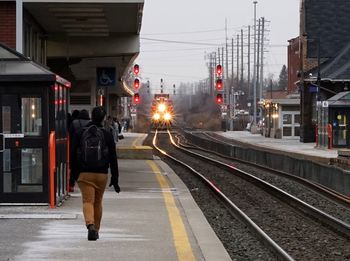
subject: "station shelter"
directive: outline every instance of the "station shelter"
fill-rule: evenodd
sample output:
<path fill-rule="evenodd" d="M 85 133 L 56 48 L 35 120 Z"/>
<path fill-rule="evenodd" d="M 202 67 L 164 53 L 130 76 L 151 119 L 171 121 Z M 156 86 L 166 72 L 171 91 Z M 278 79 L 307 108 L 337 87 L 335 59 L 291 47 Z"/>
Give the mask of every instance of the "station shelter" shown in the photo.
<path fill-rule="evenodd" d="M 0 204 L 28 203 L 56 205 L 67 196 L 69 163 L 68 156 L 69 141 L 67 130 L 67 115 L 71 83 L 32 61 L 21 54 L 1 44 L 0 45 L 0 157 Z"/>
<path fill-rule="evenodd" d="M 90 111 L 97 105 L 104 106 L 109 116 L 120 118 L 130 117 L 130 98 L 134 93 L 128 82 L 128 71 L 132 66 L 140 51 L 140 34 L 143 12 L 144 0 L 81 0 L 77 1 L 65 0 L 8 0 L 0 2 L 0 20 L 7 23 L 0 23 L 0 40 L 2 44 L 0 49 L 1 119 L 3 123 L 0 138 L 2 142 L 0 189 L 0 203 L 33 203 L 38 204 L 50 202 L 57 205 L 66 196 L 67 154 L 67 141 L 65 125 L 67 112 L 84 109 Z M 49 149 L 51 134 L 55 134 L 55 169 L 54 189 L 52 189 L 52 181 L 48 184 L 48 170 L 52 172 Z"/>
<path fill-rule="evenodd" d="M 261 128 L 261 132 L 263 136 L 273 138 L 295 138 L 300 136 L 300 98 L 287 98 L 285 99 L 266 99 L 259 103 L 262 108 L 263 114 L 263 120 Z"/>
<path fill-rule="evenodd" d="M 316 143 L 318 147 L 329 148 L 350 148 L 350 135 L 349 137 L 350 129 L 350 91 L 345 91 L 337 94 L 327 100 L 317 102 L 317 110 L 318 114 L 317 121 L 317 130 Z"/>

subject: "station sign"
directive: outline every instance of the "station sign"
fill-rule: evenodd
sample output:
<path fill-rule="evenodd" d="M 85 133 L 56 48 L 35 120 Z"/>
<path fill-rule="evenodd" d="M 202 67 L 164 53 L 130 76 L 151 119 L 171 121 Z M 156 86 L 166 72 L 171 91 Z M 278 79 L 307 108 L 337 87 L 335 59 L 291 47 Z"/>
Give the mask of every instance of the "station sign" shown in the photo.
<path fill-rule="evenodd" d="M 116 68 L 114 67 L 98 67 L 96 70 L 97 87 L 98 86 L 115 86 L 116 82 Z"/>
<path fill-rule="evenodd" d="M 6 134 L 3 134 L 5 138 L 24 138 L 24 134 L 22 133 L 10 133 Z"/>
<path fill-rule="evenodd" d="M 228 106 L 224 104 L 225 105 L 220 105 L 221 107 L 221 112 L 223 112 L 223 113 L 228 111 Z"/>

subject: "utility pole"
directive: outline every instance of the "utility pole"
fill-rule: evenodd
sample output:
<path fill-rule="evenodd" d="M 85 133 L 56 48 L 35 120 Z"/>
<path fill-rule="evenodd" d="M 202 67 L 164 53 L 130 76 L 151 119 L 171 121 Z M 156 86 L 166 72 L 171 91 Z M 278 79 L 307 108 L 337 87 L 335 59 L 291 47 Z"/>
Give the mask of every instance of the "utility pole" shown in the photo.
<path fill-rule="evenodd" d="M 240 84 L 241 82 L 240 87 L 241 91 L 243 88 L 244 76 L 243 77 L 244 71 L 244 54 L 243 39 L 243 29 L 241 29 L 241 71 Z"/>
<path fill-rule="evenodd" d="M 221 64 L 221 60 L 219 59 L 221 59 L 220 52 L 220 47 L 218 47 L 218 64 Z"/>
<path fill-rule="evenodd" d="M 237 82 L 236 89 L 240 88 L 239 87 L 240 80 L 239 77 L 240 79 L 239 75 L 240 77 L 239 70 L 239 63 L 241 58 L 242 60 L 242 57 L 240 57 L 239 52 L 239 45 L 240 47 L 239 42 L 240 42 L 239 39 L 240 37 L 238 33 L 237 36 L 237 46 L 236 44 L 237 52 L 237 62 L 236 60 L 237 64 L 236 73 Z"/>
<path fill-rule="evenodd" d="M 262 96 L 262 95 L 260 91 L 260 81 L 259 83 L 260 77 L 259 78 L 260 73 L 260 69 L 259 71 L 260 65 L 260 36 L 261 36 L 260 32 L 261 26 L 261 22 L 259 18 L 258 25 L 258 29 L 257 52 L 257 60 L 256 77 L 256 83 L 258 91 L 258 94 L 259 102 Z M 259 112 L 259 116 L 261 116 L 260 114 Z"/>
<path fill-rule="evenodd" d="M 225 19 L 225 36 L 226 54 L 226 64 L 224 72 L 226 73 L 224 84 L 225 82 L 224 87 L 226 95 L 226 104 L 228 104 L 228 108 L 232 107 L 231 106 L 230 91 L 230 87 L 228 81 L 228 70 L 229 72 L 228 65 L 228 54 L 227 29 L 227 19 Z M 228 124 L 229 130 L 232 130 L 231 127 L 232 118 L 230 113 L 227 112 L 227 117 L 229 121 L 229 126 Z"/>
<path fill-rule="evenodd" d="M 251 49 L 250 44 L 250 24 L 248 27 L 248 48 L 247 46 L 248 54 L 248 73 L 247 71 L 248 77 L 247 81 L 248 87 L 248 100 L 251 100 L 252 92 L 251 94 L 250 77 L 250 47 Z"/>
<path fill-rule="evenodd" d="M 226 75 L 226 82 L 228 79 L 228 44 L 227 39 L 228 41 L 227 34 L 227 19 L 225 19 L 225 29 L 226 35 L 225 39 L 226 49 L 226 69 L 225 67 Z"/>
<path fill-rule="evenodd" d="M 209 87 L 209 91 L 211 97 L 213 94 L 213 84 L 214 86 L 213 79 L 213 53 L 210 53 L 209 60 L 209 80 L 210 78 Z"/>
<path fill-rule="evenodd" d="M 231 42 L 232 47 L 231 45 L 232 51 L 231 49 L 232 53 L 232 57 L 231 72 L 231 78 L 232 76 L 231 81 L 231 85 L 233 88 L 234 74 L 234 38 L 232 38 L 232 44 Z"/>
<path fill-rule="evenodd" d="M 234 85 L 233 87 L 234 81 L 234 38 L 232 38 L 232 51 L 231 49 L 232 54 L 232 58 L 231 73 L 231 79 L 230 94 L 230 98 L 229 96 L 230 102 L 231 100 L 234 107 L 233 99 L 232 101 L 232 96 L 234 92 Z M 232 119 L 233 116 L 232 114 L 233 112 L 232 108 L 230 106 L 230 118 Z M 230 130 L 233 130 L 233 120 L 232 120 L 230 122 Z"/>
<path fill-rule="evenodd" d="M 262 26 L 261 39 L 261 59 L 260 76 L 260 93 L 262 93 L 264 88 L 263 89 L 264 79 L 264 74 L 263 76 L 264 70 L 264 40 L 265 22 L 265 18 L 263 17 L 261 18 L 262 22 Z"/>
<path fill-rule="evenodd" d="M 259 2 L 255 1 L 253 2 L 254 6 L 254 59 L 253 76 L 253 91 L 254 95 L 253 100 L 253 123 L 255 127 L 256 125 L 256 119 L 257 115 L 256 111 L 257 107 L 256 100 L 257 97 L 256 92 L 257 91 L 256 88 L 256 4 Z"/>
<path fill-rule="evenodd" d="M 222 63 L 223 64 L 221 64 L 223 68 L 224 66 L 224 47 L 222 47 L 222 53 L 221 51 L 222 60 L 221 58 Z M 223 73 L 223 77 L 224 79 L 224 75 Z"/>

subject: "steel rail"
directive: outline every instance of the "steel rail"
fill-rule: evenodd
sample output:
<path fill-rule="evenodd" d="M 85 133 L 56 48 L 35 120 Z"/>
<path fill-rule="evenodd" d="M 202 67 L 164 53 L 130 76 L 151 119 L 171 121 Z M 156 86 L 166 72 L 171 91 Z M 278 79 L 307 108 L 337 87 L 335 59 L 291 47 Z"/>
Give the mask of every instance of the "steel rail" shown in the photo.
<path fill-rule="evenodd" d="M 173 145 L 179 149 L 191 155 L 205 160 L 217 166 L 222 167 L 232 173 L 261 188 L 265 191 L 274 196 L 305 214 L 326 225 L 332 228 L 341 233 L 348 238 L 350 238 L 350 225 L 316 208 L 273 185 L 247 172 L 241 170 L 235 167 L 211 158 L 191 151 L 187 149 L 181 147 L 174 142 Z"/>
<path fill-rule="evenodd" d="M 194 149 L 202 150 L 206 152 L 214 154 L 218 156 L 223 157 L 227 159 L 233 160 L 265 170 L 279 175 L 295 181 L 309 188 L 331 200 L 348 208 L 350 208 L 350 197 L 327 187 L 321 184 L 293 175 L 283 171 L 273 169 L 269 167 L 248 161 L 224 155 L 214 151 L 210 151 L 201 147 L 197 145 Z M 235 146 L 234 144 L 223 141 L 216 138 L 212 136 L 205 132 L 200 133 L 204 135 L 210 139 L 214 140 L 220 143 L 231 146 Z M 192 132 L 191 135 L 195 135 Z"/>
<path fill-rule="evenodd" d="M 282 171 L 272 169 L 268 167 L 259 164 L 246 161 L 234 158 L 235 160 L 245 162 L 243 163 L 251 164 L 264 169 L 275 172 L 276 173 L 290 178 L 300 182 L 320 193 L 341 204 L 342 204 L 347 207 L 350 207 L 350 197 L 332 189 L 325 186 L 316 182 L 311 181 Z M 203 132 L 204 135 L 214 140 L 227 145 L 234 146 L 232 143 L 230 143 L 220 140 L 217 138 L 210 135 L 206 132 Z"/>
<path fill-rule="evenodd" d="M 153 140 L 153 147 L 157 150 L 162 154 L 167 157 L 186 168 L 191 172 L 200 178 L 218 197 L 224 204 L 232 215 L 241 222 L 248 227 L 251 232 L 258 236 L 261 242 L 266 246 L 281 260 L 291 261 L 295 260 L 284 250 L 274 241 L 240 209 L 218 188 L 209 180 L 203 175 L 197 171 L 187 164 L 170 155 L 165 151 L 158 147 L 156 141 L 158 132 L 156 130 Z M 168 134 L 173 145 L 177 146 L 173 139 L 171 134 L 168 130 Z"/>

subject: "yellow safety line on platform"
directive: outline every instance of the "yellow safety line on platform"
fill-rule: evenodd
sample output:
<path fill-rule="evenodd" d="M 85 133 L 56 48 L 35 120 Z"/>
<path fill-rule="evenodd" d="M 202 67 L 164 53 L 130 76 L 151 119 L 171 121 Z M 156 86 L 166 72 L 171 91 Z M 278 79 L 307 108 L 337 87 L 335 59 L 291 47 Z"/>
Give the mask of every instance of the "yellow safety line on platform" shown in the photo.
<path fill-rule="evenodd" d="M 177 252 L 178 260 L 181 261 L 190 261 L 195 260 L 193 253 L 192 248 L 189 242 L 188 236 L 183 222 L 179 211 L 176 205 L 175 200 L 173 196 L 168 183 L 166 179 L 162 176 L 161 172 L 156 164 L 152 161 L 146 161 L 156 175 L 158 182 L 163 190 L 163 196 L 167 210 L 172 230 L 175 247 Z"/>
<path fill-rule="evenodd" d="M 134 147 L 138 146 L 136 145 L 139 140 L 142 136 L 139 136 L 133 141 L 132 146 Z"/>

